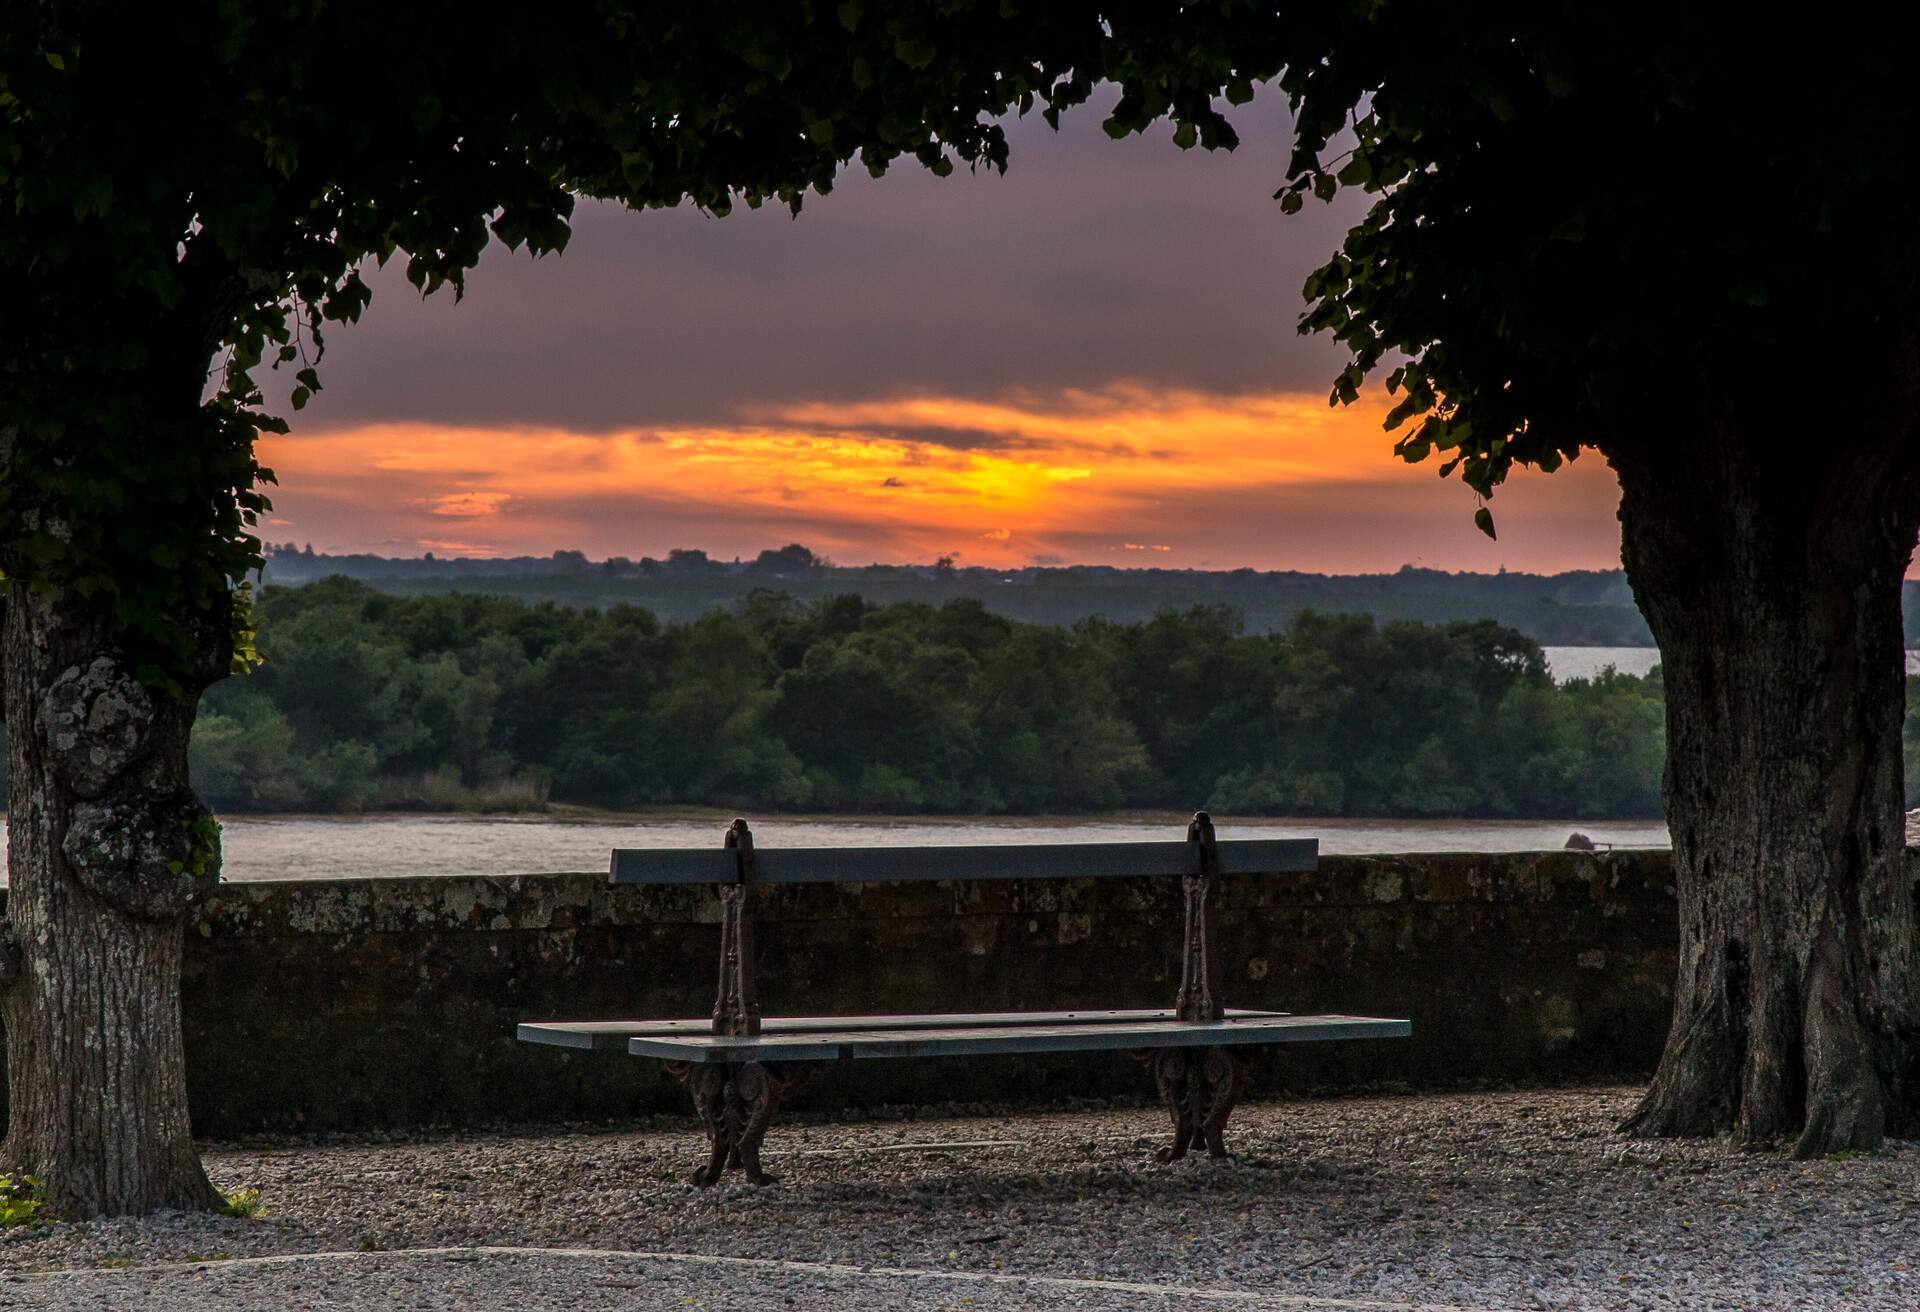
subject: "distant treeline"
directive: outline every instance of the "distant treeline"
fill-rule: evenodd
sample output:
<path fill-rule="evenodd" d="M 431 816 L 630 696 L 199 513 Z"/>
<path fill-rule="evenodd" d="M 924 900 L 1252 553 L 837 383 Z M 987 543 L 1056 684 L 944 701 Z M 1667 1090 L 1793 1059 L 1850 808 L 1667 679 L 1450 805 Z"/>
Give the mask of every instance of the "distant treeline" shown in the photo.
<path fill-rule="evenodd" d="M 1088 619 L 1069 628 L 1016 623 L 971 600 L 878 606 L 849 595 L 803 603 L 781 592 L 755 591 L 733 610 L 671 624 L 633 607 L 588 612 L 473 595 L 397 598 L 336 578 L 259 595 L 261 669 L 207 693 L 191 749 L 196 788 L 216 810 L 519 806 L 546 800 L 610 807 L 700 803 L 768 810 L 994 813 L 1208 805 L 1223 812 L 1369 816 L 1656 817 L 1664 726 L 1659 679 L 1612 675 L 1554 686 L 1534 641 L 1490 622 L 1376 624 L 1363 616 L 1302 615 L 1285 636 L 1248 634 L 1229 608 L 1204 605 L 1130 624 Z"/>
<path fill-rule="evenodd" d="M 1548 645 L 1652 646 L 1652 640 L 1621 571 L 1576 571 L 1553 575 L 1456 573 L 1407 567 L 1390 574 L 1328 575 L 1292 571 L 1143 569 L 1088 566 L 967 567 L 947 559 L 924 565 L 835 566 L 798 543 L 735 562 L 714 559 L 698 549 L 673 550 L 663 558 L 590 560 L 578 550 L 508 559 L 393 558 L 315 554 L 282 543 L 269 550 L 265 578 L 269 584 L 297 584 L 335 575 L 359 578 L 396 595 L 436 595 L 458 590 L 592 609 L 635 604 L 668 621 L 691 620 L 715 609 L 733 609 L 755 588 L 777 587 L 805 603 L 851 593 L 877 604 L 975 599 L 995 614 L 1031 623 L 1071 625 L 1094 615 L 1121 622 L 1142 622 L 1165 610 L 1212 604 L 1233 608 L 1251 633 L 1283 632 L 1302 610 L 1429 622 L 1491 618 Z"/>

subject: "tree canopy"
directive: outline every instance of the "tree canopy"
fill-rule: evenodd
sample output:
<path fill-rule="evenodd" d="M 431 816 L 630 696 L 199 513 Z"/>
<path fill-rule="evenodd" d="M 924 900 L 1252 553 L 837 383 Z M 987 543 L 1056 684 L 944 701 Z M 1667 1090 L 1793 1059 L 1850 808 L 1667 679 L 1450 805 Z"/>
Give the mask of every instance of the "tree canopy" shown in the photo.
<path fill-rule="evenodd" d="M 1233 135 L 1212 99 L 1223 87 L 1240 100 L 1277 66 L 1269 43 L 1225 45 L 1241 21 L 1194 25 L 1173 5 L 882 3 L 597 3 L 501 10 L 478 23 L 468 6 L 235 0 L 130 9 L 98 0 L 24 0 L 0 30 L 0 292 L 12 311 L 0 329 L 0 413 L 6 414 L 9 476 L 0 497 L 0 567 L 11 577 L 101 599 L 155 681 L 191 665 L 193 614 L 222 620 L 229 587 L 259 560 L 252 528 L 265 504 L 251 442 L 285 421 L 264 411 L 254 369 L 264 361 L 297 371 L 296 409 L 321 385 L 317 366 L 328 326 L 356 319 L 369 301 L 366 266 L 399 258 L 422 291 L 455 290 L 491 240 L 539 254 L 563 248 L 576 194 L 615 198 L 635 206 L 799 204 L 852 160 L 877 173 L 905 155 L 935 171 L 1006 165 L 1007 140 L 992 116 L 1034 110 L 1051 115 L 1084 100 L 1101 76 L 1126 83 L 1115 132 L 1173 114 L 1182 143 L 1231 144 Z M 220 350 L 225 367 L 207 393 L 197 381 Z"/>
<path fill-rule="evenodd" d="M 1440 452 L 1474 490 L 1488 495 L 1516 463 L 1552 470 L 1590 443 L 1608 452 L 1668 452 L 1698 415 L 1751 397 L 1767 369 L 1840 377 L 1879 364 L 1899 339 L 1885 310 L 1916 293 L 1908 236 L 1920 211 L 1914 171 L 1920 120 L 1897 95 L 1904 41 L 1885 31 L 1866 43 L 1843 23 L 1787 28 L 1728 22 L 1716 10 L 1679 6 L 1652 25 L 1632 6 L 1488 6 L 1501 20 L 1463 23 L 1456 6 L 1398 6 L 1361 41 L 1338 39 L 1305 93 L 1301 138 L 1282 206 L 1346 183 L 1380 195 L 1333 259 L 1309 279 L 1303 330 L 1331 332 L 1353 352 L 1335 395 L 1351 402 L 1366 375 L 1389 363 L 1388 384 L 1401 394 L 1389 423 L 1406 426 L 1395 450 L 1412 462 Z M 1345 154 L 1316 160 L 1340 104 L 1355 105 Z M 1829 352 L 1809 358 L 1808 343 L 1825 340 Z"/>
<path fill-rule="evenodd" d="M 1399 454 L 1413 461 L 1438 451 L 1483 496 L 1518 462 L 1552 469 L 1587 444 L 1653 443 L 1700 376 L 1749 377 L 1782 343 L 1782 321 L 1830 324 L 1836 367 L 1874 355 L 1866 330 L 1888 290 L 1843 270 L 1907 268 L 1885 248 L 1915 217 L 1913 116 L 1880 91 L 1898 80 L 1898 40 L 1824 62 L 1818 46 L 1853 37 L 1726 32 L 1711 14 L 1677 10 L 1649 30 L 1636 13 L 1577 5 L 1399 6 L 849 0 L 845 3 L 597 3 L 504 11 L 479 24 L 459 5 L 217 1 L 131 10 L 97 0 L 22 0 L 0 34 L 0 293 L 14 310 L 0 330 L 12 473 L 0 498 L 0 570 L 106 599 L 158 676 L 187 660 L 179 608 L 221 615 L 228 586 L 258 562 L 252 527 L 264 504 L 251 439 L 284 423 L 264 410 L 254 370 L 263 361 L 296 371 L 295 408 L 317 390 L 325 329 L 363 312 L 368 264 L 400 259 L 416 287 L 457 291 L 490 240 L 539 254 L 562 249 L 577 194 L 641 206 L 800 204 L 852 161 L 878 173 L 905 156 L 937 172 L 1007 165 L 999 114 L 1067 110 L 1105 79 L 1123 88 L 1106 126 L 1117 137 L 1167 118 L 1179 145 L 1233 146 L 1230 108 L 1275 78 L 1298 117 L 1281 208 L 1352 185 L 1379 200 L 1308 286 L 1303 331 L 1329 331 L 1353 353 L 1333 396 L 1351 402 L 1377 369 L 1398 393 Z M 206 393 L 189 383 L 220 350 L 226 367 Z"/>

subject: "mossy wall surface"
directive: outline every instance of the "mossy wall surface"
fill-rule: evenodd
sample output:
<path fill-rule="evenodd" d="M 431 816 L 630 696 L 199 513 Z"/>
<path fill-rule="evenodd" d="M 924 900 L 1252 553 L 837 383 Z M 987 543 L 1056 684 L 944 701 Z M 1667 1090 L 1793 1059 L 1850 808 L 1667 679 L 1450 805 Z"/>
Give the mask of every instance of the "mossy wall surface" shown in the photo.
<path fill-rule="evenodd" d="M 225 884 L 190 917 L 183 993 L 195 1129 L 209 1136 L 397 1126 L 601 1119 L 688 1108 L 657 1061 L 520 1044 L 512 1036 L 518 1020 L 705 1016 L 712 1008 L 719 920 L 714 892 L 696 887 L 609 887 L 603 874 Z M 1228 1005 L 1411 1017 L 1412 1040 L 1296 1045 L 1256 1052 L 1253 1095 L 1380 1082 L 1439 1087 L 1465 1081 L 1549 1082 L 1649 1072 L 1660 1050 L 1671 1008 L 1677 930 L 1670 861 L 1664 853 L 1324 857 L 1316 874 L 1226 878 L 1217 895 L 1215 921 Z M 1171 1006 L 1176 987 L 1182 910 L 1177 881 L 1111 880 L 763 886 L 758 934 L 761 998 L 767 1015 Z M 795 1105 L 952 1101 L 1022 1102 L 1149 1094 L 1145 1073 L 1124 1054 L 844 1062 L 794 1098 Z"/>

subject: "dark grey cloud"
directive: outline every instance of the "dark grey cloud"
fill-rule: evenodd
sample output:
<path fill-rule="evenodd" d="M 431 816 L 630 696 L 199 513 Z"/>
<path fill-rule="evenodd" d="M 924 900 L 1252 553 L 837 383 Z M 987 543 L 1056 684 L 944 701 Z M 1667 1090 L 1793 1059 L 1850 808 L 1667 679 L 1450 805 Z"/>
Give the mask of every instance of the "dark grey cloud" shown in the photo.
<path fill-rule="evenodd" d="M 778 427 L 784 432 L 881 440 L 943 448 L 949 451 L 978 451 L 1005 454 L 1035 451 L 1127 458 L 1169 459 L 1173 453 L 1156 449 L 1145 450 L 1125 442 L 1095 442 L 1081 441 L 1050 434 L 1034 435 L 982 428 L 935 424 L 910 424 L 855 422 L 820 424 L 803 418 L 778 419 Z"/>
<path fill-rule="evenodd" d="M 568 253 L 536 262 L 496 248 L 484 258 L 460 304 L 446 293 L 423 302 L 393 266 L 374 277 L 375 303 L 361 325 L 334 331 L 322 371 L 326 385 L 295 429 L 400 419 L 456 424 L 528 423 L 594 430 L 735 420 L 741 412 L 798 400 L 850 400 L 910 391 L 985 397 L 1016 389 L 1096 388 L 1119 378 L 1214 391 L 1323 388 L 1340 360 L 1336 347 L 1295 335 L 1301 280 L 1332 250 L 1359 207 L 1349 199 L 1284 220 L 1270 196 L 1282 175 L 1288 126 L 1281 97 L 1269 92 L 1235 114 L 1244 144 L 1232 156 L 1178 151 L 1164 132 L 1114 143 L 1099 129 L 1103 100 L 1068 116 L 1057 135 L 1036 117 L 1012 124 L 1011 172 L 935 179 L 910 163 L 875 181 L 856 170 L 796 218 L 770 208 L 713 219 L 688 210 L 639 214 L 600 204 L 582 205 Z"/>

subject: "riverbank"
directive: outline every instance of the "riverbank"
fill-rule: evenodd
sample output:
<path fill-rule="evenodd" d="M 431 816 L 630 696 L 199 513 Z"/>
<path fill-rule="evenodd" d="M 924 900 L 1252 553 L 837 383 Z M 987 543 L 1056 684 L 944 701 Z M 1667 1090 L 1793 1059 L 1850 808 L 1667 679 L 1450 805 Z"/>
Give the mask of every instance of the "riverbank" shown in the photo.
<path fill-rule="evenodd" d="M 733 811 L 675 808 L 643 812 L 612 812 L 569 809 L 542 814 L 499 816 L 409 814 L 344 816 L 280 815 L 223 815 L 223 878 L 229 881 L 479 875 L 605 870 L 614 847 L 717 847 Z M 1417 821 L 1217 816 L 1219 833 L 1228 838 L 1317 838 L 1324 855 L 1443 852 L 1510 852 L 1559 850 L 1576 829 L 1608 848 L 1666 848 L 1668 832 L 1659 820 Z M 869 846 L 1152 841 L 1184 838 L 1187 812 L 1126 812 L 1089 815 L 1004 817 L 751 815 L 761 846 Z M 0 847 L 0 880 L 5 876 L 4 849 Z"/>
<path fill-rule="evenodd" d="M 1240 1160 L 1154 1165 L 1148 1155 L 1166 1137 L 1160 1111 L 1145 1107 L 1024 1114 L 941 1111 L 901 1120 L 807 1119 L 776 1130 L 765 1157 L 783 1183 L 761 1191 L 730 1184 L 701 1192 L 682 1182 L 701 1152 L 691 1120 L 466 1136 L 209 1145 L 208 1168 L 223 1189 L 260 1188 L 265 1210 L 257 1220 L 172 1216 L 0 1233 L 0 1307 L 383 1307 L 754 1308 L 1370 1308 L 1414 1303 L 1445 1308 L 1701 1307 L 1910 1309 L 1920 1301 L 1920 1144 L 1900 1143 L 1878 1156 L 1797 1164 L 1780 1154 L 1739 1153 L 1724 1141 L 1632 1143 L 1612 1130 L 1638 1090 L 1610 1088 L 1263 1102 L 1237 1112 L 1230 1137 Z"/>

